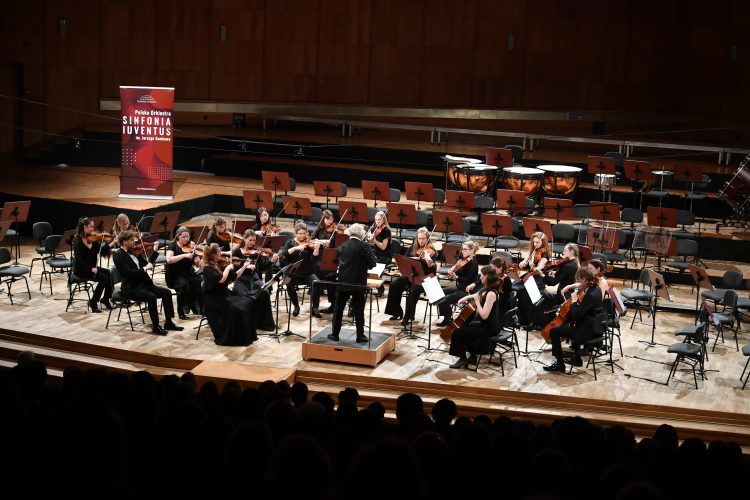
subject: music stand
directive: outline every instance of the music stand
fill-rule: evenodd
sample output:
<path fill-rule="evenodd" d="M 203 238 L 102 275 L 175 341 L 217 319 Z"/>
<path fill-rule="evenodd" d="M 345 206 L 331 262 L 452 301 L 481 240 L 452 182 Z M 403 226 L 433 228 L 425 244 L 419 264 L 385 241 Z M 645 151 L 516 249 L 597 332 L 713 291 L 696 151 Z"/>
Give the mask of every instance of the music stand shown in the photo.
<path fill-rule="evenodd" d="M 475 200 L 473 192 L 448 190 L 446 193 L 446 199 L 445 206 L 449 208 L 457 208 L 461 214 L 462 208 L 473 209 L 475 208 Z"/>
<path fill-rule="evenodd" d="M 692 192 L 693 186 L 695 182 L 702 182 L 702 171 L 701 166 L 685 164 L 680 164 L 674 163 L 672 167 L 673 176 L 676 181 L 681 180 L 685 182 L 685 195 L 688 195 L 688 183 L 692 183 L 690 191 Z M 692 198 L 690 209 L 692 210 Z"/>
<path fill-rule="evenodd" d="M 485 147 L 485 163 L 488 165 L 500 167 L 507 167 L 513 165 L 512 151 L 504 148 L 497 148 Z"/>
<path fill-rule="evenodd" d="M 606 222 L 621 222 L 619 204 L 615 203 L 599 202 L 592 202 L 590 204 L 590 219 L 599 221 L 601 223 Z"/>
<path fill-rule="evenodd" d="M 267 190 L 273 190 L 274 194 L 273 201 L 278 197 L 278 191 L 280 190 L 287 194 L 291 189 L 290 180 L 288 172 L 284 172 L 262 171 L 263 188 Z"/>
<path fill-rule="evenodd" d="M 14 223 L 16 235 L 15 250 L 15 261 L 11 264 L 15 265 L 19 265 L 18 261 L 20 254 L 20 238 L 19 223 L 25 222 L 27 220 L 30 207 L 31 201 L 20 201 L 18 202 L 6 202 L 3 207 L 2 213 L 0 216 L 0 221 L 5 221 L 12 220 Z"/>
<path fill-rule="evenodd" d="M 276 310 L 276 329 L 274 333 L 268 335 L 274 336 L 279 344 L 280 342 L 280 336 L 286 336 L 295 335 L 299 337 L 304 338 L 303 336 L 296 334 L 290 330 L 291 312 L 288 313 L 287 329 L 280 333 L 278 329 L 279 321 L 279 311 L 280 307 L 278 307 L 279 302 L 278 299 L 281 288 L 289 283 L 295 275 L 303 261 L 301 260 L 282 269 L 277 274 L 279 277 L 284 276 L 283 281 L 280 281 L 276 291 L 276 297 L 275 304 L 277 305 Z M 285 302 L 288 312 L 289 310 L 289 294 L 286 294 Z M 275 275 L 273 279 L 277 279 Z"/>
<path fill-rule="evenodd" d="M 152 234 L 158 234 L 165 233 L 164 242 L 165 255 L 166 254 L 167 240 L 169 239 L 169 235 L 173 232 L 176 227 L 177 222 L 180 212 L 178 211 L 174 211 L 170 212 L 156 213 L 148 232 Z"/>
<path fill-rule="evenodd" d="M 589 261 L 593 259 L 592 250 L 588 246 L 584 245 L 578 245 L 579 255 L 579 261 L 582 266 Z"/>
<path fill-rule="evenodd" d="M 647 209 L 647 218 L 649 226 L 657 226 L 656 222 L 658 221 L 659 234 L 660 238 L 664 236 L 664 228 L 678 228 L 677 217 L 677 210 L 673 209 L 649 206 Z M 663 250 L 658 252 L 658 261 L 657 268 L 661 270 L 661 255 L 668 253 Z M 666 247 L 669 248 L 669 243 L 667 243 Z"/>
<path fill-rule="evenodd" d="M 526 213 L 526 199 L 524 191 L 508 190 L 497 190 L 497 210 L 506 210 L 510 216 L 513 212 Z M 515 210 L 513 206 L 518 204 L 521 205 L 521 210 Z"/>
<path fill-rule="evenodd" d="M 264 190 L 243 190 L 244 206 L 248 209 L 253 209 L 257 212 L 260 207 L 266 207 L 267 209 L 272 211 L 274 207 L 273 199 L 273 195 L 270 191 Z"/>
<path fill-rule="evenodd" d="M 506 216 L 491 214 L 486 214 L 482 221 L 482 233 L 488 236 L 488 241 L 487 246 L 489 246 L 489 236 L 494 234 L 494 238 L 492 248 L 497 249 L 496 241 L 498 236 L 512 236 L 512 219 L 510 216 Z"/>
<path fill-rule="evenodd" d="M 94 230 L 97 232 L 109 234 L 113 227 L 114 226 L 117 215 L 112 215 L 110 216 L 105 216 L 93 217 L 91 218 L 94 223 Z"/>
<path fill-rule="evenodd" d="M 435 225 L 437 230 L 444 233 L 443 237 L 447 242 L 447 233 L 453 232 L 459 235 L 458 231 L 451 231 L 451 226 L 455 226 L 459 228 L 462 235 L 462 242 L 464 233 L 463 228 L 463 219 L 460 212 L 447 211 L 433 210 L 433 222 Z"/>
<path fill-rule="evenodd" d="M 2 242 L 8 231 L 13 221 L 10 220 L 6 221 L 0 222 L 0 242 Z"/>
<path fill-rule="evenodd" d="M 282 203 L 285 207 L 284 212 L 290 215 L 294 215 L 294 219 L 293 223 L 297 223 L 298 215 L 307 216 L 312 216 L 312 208 L 310 198 L 283 196 L 282 199 Z"/>
<path fill-rule="evenodd" d="M 335 237 L 334 246 L 334 248 L 337 248 L 350 239 L 350 236 L 345 233 L 337 233 Z"/>
<path fill-rule="evenodd" d="M 625 160 L 624 163 L 625 174 L 627 178 L 631 179 L 631 185 L 634 192 L 634 200 L 633 206 L 634 208 L 638 191 L 636 188 L 639 181 L 643 181 L 645 182 L 651 180 L 652 175 L 651 170 L 650 162 L 646 161 Z M 642 199 L 642 192 L 641 194 L 641 201 Z"/>
<path fill-rule="evenodd" d="M 550 222 L 546 220 L 526 217 L 523 217 L 522 219 L 524 226 L 524 232 L 526 237 L 530 239 L 535 232 L 543 232 L 546 236 L 549 242 L 553 241 L 551 226 Z"/>
<path fill-rule="evenodd" d="M 369 217 L 367 204 L 365 202 L 361 202 L 345 200 L 341 200 L 339 204 L 339 209 L 340 213 L 345 213 L 344 222 L 348 222 L 350 224 L 358 223 L 369 224 Z"/>
<path fill-rule="evenodd" d="M 388 182 L 372 181 L 361 181 L 362 185 L 363 199 L 370 199 L 375 201 L 374 207 L 377 208 L 377 204 L 378 200 L 390 202 L 390 190 Z"/>
<path fill-rule="evenodd" d="M 407 302 L 415 284 L 421 285 L 426 275 L 425 275 L 420 261 L 399 255 L 394 255 L 394 259 L 402 276 L 406 276 L 409 281 L 409 290 L 407 294 Z M 414 317 L 409 322 L 408 329 L 406 326 L 397 333 L 397 339 L 402 338 L 426 340 L 429 341 L 429 338 L 418 337 L 413 334 L 413 325 Z M 403 338 L 398 336 L 403 334 Z M 416 310 L 414 315 L 416 318 Z"/>
<path fill-rule="evenodd" d="M 314 194 L 321 197 L 325 196 L 326 200 L 326 208 L 328 208 L 330 201 L 330 197 L 333 197 L 337 199 L 343 197 L 343 184 L 340 182 L 314 181 Z"/>
<path fill-rule="evenodd" d="M 617 231 L 608 227 L 601 228 L 587 228 L 588 242 L 593 241 L 593 251 L 595 254 L 598 245 L 602 254 L 606 250 L 604 249 L 610 250 L 614 248 L 614 241 L 618 235 Z"/>
<path fill-rule="evenodd" d="M 396 225 L 398 231 L 399 239 L 401 238 L 402 225 L 417 226 L 416 209 L 413 204 L 399 203 L 389 203 L 386 203 L 387 213 L 386 215 L 389 225 Z"/>
<path fill-rule="evenodd" d="M 588 173 L 593 174 L 599 174 L 601 180 L 604 175 L 616 176 L 615 158 L 590 156 L 587 159 L 588 169 Z M 602 190 L 602 201 L 605 201 L 605 190 Z M 609 184 L 610 198 L 611 200 L 611 188 L 612 184 Z"/>
<path fill-rule="evenodd" d="M 694 324 L 697 325 L 699 314 L 698 302 L 701 295 L 701 285 L 705 283 L 704 288 L 711 290 L 715 290 L 705 270 L 698 266 L 688 263 L 687 266 L 690 271 L 697 288 L 696 295 L 696 315 Z"/>
<path fill-rule="evenodd" d="M 255 226 L 256 222 L 252 220 L 238 220 L 234 222 L 234 226 L 231 231 L 243 237 L 245 230 L 251 229 Z"/>
<path fill-rule="evenodd" d="M 556 223 L 559 223 L 561 218 L 570 219 L 574 218 L 573 207 L 573 199 L 565 199 L 549 198 L 545 197 L 543 200 L 543 205 L 544 215 L 547 216 L 546 213 L 549 210 L 556 212 Z"/>
<path fill-rule="evenodd" d="M 672 297 L 669 295 L 665 281 L 662 275 L 650 269 L 647 270 L 649 275 L 652 289 L 652 303 L 651 307 L 652 325 L 652 332 L 651 341 L 639 341 L 639 343 L 643 343 L 647 345 L 645 349 L 656 345 L 667 346 L 667 345 L 654 342 L 655 324 L 655 316 L 657 309 L 657 305 L 659 297 L 672 303 Z"/>
<path fill-rule="evenodd" d="M 419 211 L 421 201 L 431 202 L 434 203 L 434 187 L 431 183 L 427 183 L 405 182 L 406 199 L 414 202 L 415 198 L 418 203 L 417 208 Z"/>
<path fill-rule="evenodd" d="M 256 238 L 256 245 L 262 244 L 262 248 L 266 248 L 271 249 L 274 253 L 278 253 L 284 244 L 286 240 L 286 236 L 263 236 Z M 279 256 L 280 260 L 285 257 Z"/>
<path fill-rule="evenodd" d="M 69 230 L 64 233 L 56 250 L 55 249 L 55 253 L 65 254 L 68 250 L 70 253 L 70 259 L 72 262 L 73 256 L 73 242 L 77 234 L 77 229 L 73 230 Z"/>

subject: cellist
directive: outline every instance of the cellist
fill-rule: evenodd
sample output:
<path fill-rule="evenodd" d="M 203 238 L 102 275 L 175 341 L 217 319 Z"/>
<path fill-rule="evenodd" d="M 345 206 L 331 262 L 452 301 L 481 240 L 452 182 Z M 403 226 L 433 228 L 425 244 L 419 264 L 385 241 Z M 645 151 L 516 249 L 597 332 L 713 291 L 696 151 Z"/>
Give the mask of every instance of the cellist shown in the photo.
<path fill-rule="evenodd" d="M 588 268 L 581 268 L 576 273 L 575 278 L 580 284 L 580 288 L 573 293 L 571 299 L 570 314 L 574 320 L 574 324 L 569 326 L 557 326 L 550 329 L 549 337 L 552 348 L 552 353 L 556 360 L 553 364 L 544 367 L 544 371 L 567 373 L 562 354 L 561 338 L 571 339 L 575 352 L 572 362 L 573 366 L 582 366 L 578 343 L 592 339 L 594 334 L 593 329 L 593 321 L 595 317 L 603 312 L 602 295 L 600 288 L 594 284 L 595 277 L 593 272 Z"/>

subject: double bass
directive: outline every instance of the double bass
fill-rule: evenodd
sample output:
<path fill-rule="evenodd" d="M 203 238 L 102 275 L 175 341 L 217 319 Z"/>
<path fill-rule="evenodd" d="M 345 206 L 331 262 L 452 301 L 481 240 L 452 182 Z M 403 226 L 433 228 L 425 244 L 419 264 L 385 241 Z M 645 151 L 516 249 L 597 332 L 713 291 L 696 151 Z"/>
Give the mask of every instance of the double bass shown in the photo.
<path fill-rule="evenodd" d="M 573 323 L 574 319 L 570 310 L 573 300 L 569 299 L 561 306 L 558 312 L 558 316 L 554 320 L 547 324 L 542 331 L 542 335 L 545 341 L 549 344 L 550 340 L 549 336 L 551 328 L 558 326 L 562 326 L 569 323 Z M 599 281 L 599 277 L 594 277 L 592 281 L 590 282 L 583 288 L 578 291 L 578 296 L 577 303 L 579 306 L 588 288 L 592 286 L 598 286 Z"/>

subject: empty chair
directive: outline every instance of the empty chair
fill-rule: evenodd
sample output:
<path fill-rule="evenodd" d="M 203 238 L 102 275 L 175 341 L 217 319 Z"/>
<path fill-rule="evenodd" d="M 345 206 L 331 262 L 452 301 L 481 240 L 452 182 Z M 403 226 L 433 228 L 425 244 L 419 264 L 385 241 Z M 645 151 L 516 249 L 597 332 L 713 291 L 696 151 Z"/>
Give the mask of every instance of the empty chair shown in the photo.
<path fill-rule="evenodd" d="M 32 233 L 32 237 L 38 240 L 38 246 L 35 247 L 35 251 L 39 256 L 32 259 L 29 274 L 33 271 L 33 265 L 35 261 L 41 261 L 43 265 L 43 272 L 44 270 L 44 261 L 54 253 L 48 253 L 45 246 L 45 241 L 48 236 L 52 235 L 52 230 L 51 225 L 47 222 L 38 222 L 33 224 Z"/>
<path fill-rule="evenodd" d="M 695 263 L 695 258 L 698 251 L 698 242 L 692 239 L 678 239 L 676 242 L 678 257 L 682 257 L 683 260 L 677 260 L 666 263 L 667 268 L 679 270 L 678 271 L 683 274 L 688 268 L 688 257 L 693 257 L 692 263 Z M 669 277 L 669 273 L 666 274 L 667 280 Z M 694 287 L 694 283 L 691 289 L 691 294 Z"/>
<path fill-rule="evenodd" d="M 519 145 L 506 145 L 504 149 L 509 149 L 511 152 L 513 161 L 515 162 L 524 158 L 525 151 L 524 147 Z"/>
<path fill-rule="evenodd" d="M 50 235 L 45 240 L 45 251 L 51 255 L 43 262 L 51 268 L 48 272 L 45 267 L 40 278 L 39 287 L 41 292 L 43 282 L 46 277 L 49 280 L 50 294 L 53 294 L 51 281 L 54 274 L 68 274 L 71 267 L 71 260 L 62 255 L 57 255 L 56 251 L 62 239 L 62 235 Z"/>
<path fill-rule="evenodd" d="M 712 352 L 714 351 L 719 338 L 722 337 L 722 343 L 724 343 L 724 333 L 723 335 L 724 326 L 733 327 L 735 338 L 736 347 L 739 352 L 738 340 L 739 320 L 741 316 L 737 308 L 738 298 L 738 292 L 735 290 L 725 290 L 721 302 L 724 308 L 721 312 L 714 312 L 714 318 L 718 323 L 717 335 L 712 348 Z"/>
<path fill-rule="evenodd" d="M 740 286 L 743 276 L 742 272 L 731 270 L 725 272 L 722 278 L 721 283 L 719 288 L 715 290 L 705 290 L 701 292 L 701 297 L 705 298 L 708 301 L 717 304 L 721 302 L 724 296 L 725 290 L 738 288 Z"/>
<path fill-rule="evenodd" d="M 494 205 L 494 198 L 487 196 L 475 196 L 474 200 L 475 206 L 474 210 L 480 213 L 489 211 L 493 209 Z M 464 218 L 470 222 L 470 224 L 476 224 L 474 225 L 480 224 L 478 215 L 471 215 Z"/>
<path fill-rule="evenodd" d="M 695 216 L 692 212 L 684 210 L 677 210 L 677 221 L 678 225 L 683 226 L 679 229 L 670 231 L 670 236 L 680 239 L 692 239 L 696 238 L 696 234 L 685 229 L 686 226 L 691 226 L 695 225 Z"/>
<path fill-rule="evenodd" d="M 609 251 L 605 251 L 601 253 L 606 257 L 607 261 L 613 264 L 621 263 L 627 260 L 625 255 L 618 252 Z M 618 230 L 615 237 L 618 238 L 618 247 L 621 248 L 626 245 L 626 236 L 622 231 Z"/>
<path fill-rule="evenodd" d="M 446 243 L 453 244 L 460 244 L 467 240 L 471 238 L 469 234 L 470 230 L 470 223 L 466 218 L 462 218 L 462 225 L 463 233 L 446 233 Z"/>
<path fill-rule="evenodd" d="M 571 224 L 576 232 L 576 239 L 577 243 L 582 244 L 586 243 L 588 229 L 591 227 L 588 223 L 590 215 L 590 206 L 587 204 L 579 204 L 573 206 L 574 217 L 582 220 L 580 223 Z"/>
<path fill-rule="evenodd" d="M 389 188 L 390 194 L 390 201 L 394 203 L 399 202 L 401 198 L 401 191 L 395 188 Z"/>
<path fill-rule="evenodd" d="M 652 295 L 651 290 L 645 288 L 651 286 L 648 270 L 644 269 L 641 272 L 636 288 L 622 290 L 620 294 L 626 304 L 634 308 L 638 313 L 640 322 L 642 322 L 642 310 L 648 310 L 648 306 L 650 306 Z M 633 326 L 636 314 L 634 312 L 631 327 Z M 639 287 L 643 285 L 642 289 Z"/>
<path fill-rule="evenodd" d="M 668 385 L 671 378 L 677 371 L 677 367 L 679 363 L 687 364 L 692 368 L 696 390 L 698 387 L 695 367 L 699 366 L 702 371 L 703 366 L 704 354 L 706 342 L 706 334 L 708 327 L 708 322 L 703 322 L 695 331 L 686 335 L 684 342 L 676 343 L 669 346 L 667 350 L 668 354 L 676 354 L 676 358 L 670 369 L 666 384 Z"/>
<path fill-rule="evenodd" d="M 650 192 L 642 193 L 642 200 L 644 196 L 647 200 L 647 205 L 657 205 L 661 206 L 667 199 L 669 194 L 664 188 L 670 185 L 673 178 L 673 174 L 660 175 L 656 174 L 655 177 L 654 188 Z"/>
<path fill-rule="evenodd" d="M 748 358 L 740 378 L 741 382 L 744 375 L 747 370 L 748 376 L 745 379 L 743 383 L 742 389 L 744 390 L 748 380 L 750 377 L 750 371 L 748 371 L 748 364 L 750 364 L 750 345 L 745 345 L 742 349 L 743 355 Z"/>
<path fill-rule="evenodd" d="M 0 268 L 0 283 L 6 284 L 8 288 L 7 292 L 0 290 L 8 295 L 12 306 L 13 304 L 13 295 L 11 289 L 14 282 L 22 280 L 25 282 L 29 299 L 31 298 L 27 279 L 25 275 L 30 273 L 30 269 L 25 266 L 9 266 Z M 11 260 L 10 250 L 5 247 L 0 247 L 0 265 L 8 264 Z"/>
<path fill-rule="evenodd" d="M 604 156 L 609 158 L 613 158 L 615 162 L 616 178 L 619 179 L 623 176 L 624 168 L 624 163 L 625 157 L 622 153 L 618 152 L 607 152 Z"/>
<path fill-rule="evenodd" d="M 643 221 L 643 213 L 641 210 L 633 208 L 626 208 L 622 210 L 621 217 L 621 222 L 630 223 L 630 227 L 620 230 L 626 236 L 628 241 L 626 244 L 629 248 L 627 255 L 630 259 L 634 261 L 636 260 L 633 247 L 632 246 L 636 231 L 636 224 L 640 225 Z"/>
<path fill-rule="evenodd" d="M 520 240 L 516 237 L 511 235 L 512 236 L 499 236 L 493 240 L 492 248 L 505 250 L 506 251 L 517 248 L 520 244 Z M 520 225 L 518 219 L 512 217 L 512 233 L 517 235 L 520 231 Z M 521 253 L 515 251 L 515 255 L 520 259 Z"/>
<path fill-rule="evenodd" d="M 283 196 L 288 196 L 288 192 L 284 192 L 284 195 L 278 195 L 273 198 L 274 208 L 283 208 Z M 296 181 L 292 178 L 289 179 L 290 187 L 290 192 L 296 191 Z"/>
<path fill-rule="evenodd" d="M 552 230 L 553 242 L 551 246 L 552 250 L 555 254 L 562 254 L 566 244 L 575 240 L 575 230 L 572 225 L 563 223 L 552 225 Z"/>
<path fill-rule="evenodd" d="M 149 231 L 150 231 L 154 218 L 154 216 L 146 216 L 141 219 L 137 225 L 136 229 L 141 232 L 145 234 L 142 235 L 144 236 L 150 235 Z"/>

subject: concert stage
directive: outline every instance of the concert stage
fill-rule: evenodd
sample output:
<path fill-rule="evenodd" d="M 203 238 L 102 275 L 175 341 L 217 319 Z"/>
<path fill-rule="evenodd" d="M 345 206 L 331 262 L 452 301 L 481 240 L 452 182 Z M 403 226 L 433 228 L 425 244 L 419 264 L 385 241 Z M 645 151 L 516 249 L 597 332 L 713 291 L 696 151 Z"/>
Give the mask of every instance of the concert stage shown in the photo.
<path fill-rule="evenodd" d="M 369 343 L 356 343 L 356 330 L 342 328 L 339 334 L 339 342 L 328 339 L 328 335 L 333 331 L 328 326 L 316 334 L 307 342 L 302 344 L 302 358 L 336 362 L 375 366 L 391 352 L 396 348 L 396 333 L 371 332 Z"/>

